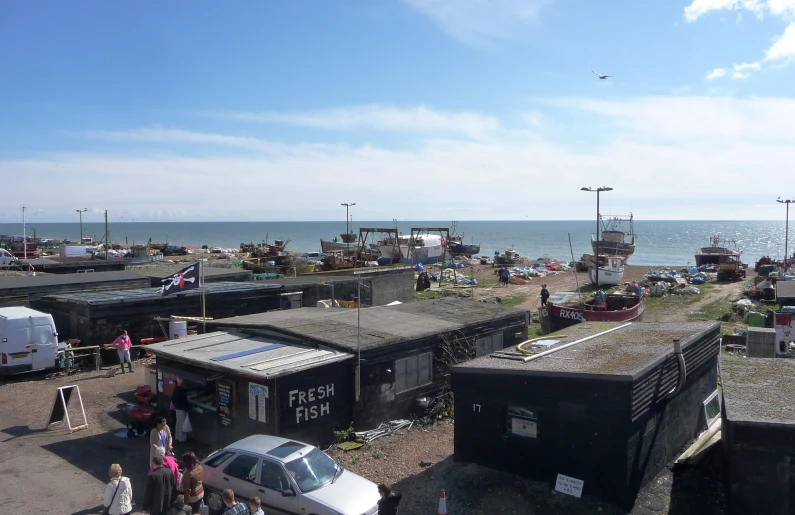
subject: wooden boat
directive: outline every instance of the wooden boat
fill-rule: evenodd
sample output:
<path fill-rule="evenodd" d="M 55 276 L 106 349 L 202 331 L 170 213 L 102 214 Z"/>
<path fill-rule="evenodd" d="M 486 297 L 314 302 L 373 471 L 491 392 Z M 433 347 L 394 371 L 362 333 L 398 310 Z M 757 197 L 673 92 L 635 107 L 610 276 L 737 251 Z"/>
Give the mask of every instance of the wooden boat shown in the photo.
<path fill-rule="evenodd" d="M 539 320 L 544 334 L 557 331 L 581 322 L 620 322 L 639 321 L 645 309 L 644 298 L 632 293 L 615 293 L 611 294 L 603 294 L 605 298 L 605 303 L 598 303 L 593 299 L 582 303 L 576 302 L 565 302 L 556 303 L 548 302 L 547 306 L 539 307 Z"/>
<path fill-rule="evenodd" d="M 591 283 L 598 286 L 614 286 L 622 283 L 624 272 L 624 261 L 621 257 L 615 256 L 608 256 L 606 260 L 606 264 L 597 264 L 593 262 L 589 262 L 588 273 Z M 598 271 L 598 285 L 597 282 L 597 269 Z"/>
<path fill-rule="evenodd" d="M 600 236 L 597 240 L 597 235 L 592 235 L 591 242 L 592 248 L 595 254 L 603 254 L 629 257 L 634 254 L 635 246 L 634 219 L 631 213 L 629 217 L 623 216 L 600 216 L 599 223 L 601 227 Z M 625 224 L 628 224 L 628 231 L 625 231 Z"/>
<path fill-rule="evenodd" d="M 724 280 L 736 280 L 746 277 L 746 272 L 741 260 L 741 253 L 738 248 L 736 241 L 730 240 L 721 241 L 719 235 L 715 235 L 710 238 L 710 245 L 706 247 L 701 248 L 699 252 L 695 254 L 695 265 L 698 267 L 712 265 L 717 269 L 717 278 L 719 281 Z"/>
<path fill-rule="evenodd" d="M 458 223 L 454 221 L 452 224 L 452 231 L 449 235 L 449 240 L 446 242 L 448 251 L 454 256 L 465 256 L 470 257 L 479 253 L 481 248 L 480 245 L 472 243 L 468 244 L 464 244 L 464 234 L 458 235 L 456 232 Z"/>
<path fill-rule="evenodd" d="M 353 254 L 356 250 L 358 246 L 358 242 L 349 242 L 339 241 L 335 238 L 330 241 L 322 239 L 320 240 L 321 246 L 321 251 L 324 253 L 333 253 L 342 252 L 346 254 Z"/>
<path fill-rule="evenodd" d="M 509 265 L 520 264 L 524 261 L 518 254 L 515 250 L 511 249 L 506 249 L 501 256 L 498 251 L 495 251 L 493 262 L 496 265 Z"/>

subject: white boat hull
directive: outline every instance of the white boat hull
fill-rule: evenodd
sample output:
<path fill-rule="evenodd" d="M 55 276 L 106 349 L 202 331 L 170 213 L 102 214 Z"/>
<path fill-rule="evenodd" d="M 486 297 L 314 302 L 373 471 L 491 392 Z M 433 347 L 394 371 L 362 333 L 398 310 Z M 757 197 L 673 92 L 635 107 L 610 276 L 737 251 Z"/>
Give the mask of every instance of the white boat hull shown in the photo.
<path fill-rule="evenodd" d="M 593 266 L 588 269 L 589 278 L 592 284 L 599 286 L 614 286 L 622 283 L 624 271 L 624 267 L 616 268 L 599 268 L 598 279 L 598 285 L 596 279 L 596 267 Z"/>

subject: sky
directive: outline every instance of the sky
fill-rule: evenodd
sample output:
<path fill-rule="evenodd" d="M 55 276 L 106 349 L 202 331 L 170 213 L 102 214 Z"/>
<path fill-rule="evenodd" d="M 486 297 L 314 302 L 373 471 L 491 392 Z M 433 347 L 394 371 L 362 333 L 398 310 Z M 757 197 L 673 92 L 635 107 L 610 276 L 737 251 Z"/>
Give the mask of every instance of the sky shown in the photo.
<path fill-rule="evenodd" d="M 664 2 L 560 0 L 469 0 L 203 1 L 0 1 L 0 222 L 19 222 L 24 204 L 29 221 L 76 222 L 78 209 L 88 208 L 83 221 L 101 221 L 105 209 L 113 221 L 244 221 L 340 219 L 343 202 L 355 202 L 354 220 L 561 220 L 594 218 L 596 198 L 581 187 L 613 187 L 600 196 L 602 212 L 652 220 L 744 220 L 785 218 L 777 197 L 795 199 L 792 165 L 795 160 L 795 0 L 668 0 Z M 612 76 L 601 81 L 592 71 Z"/>

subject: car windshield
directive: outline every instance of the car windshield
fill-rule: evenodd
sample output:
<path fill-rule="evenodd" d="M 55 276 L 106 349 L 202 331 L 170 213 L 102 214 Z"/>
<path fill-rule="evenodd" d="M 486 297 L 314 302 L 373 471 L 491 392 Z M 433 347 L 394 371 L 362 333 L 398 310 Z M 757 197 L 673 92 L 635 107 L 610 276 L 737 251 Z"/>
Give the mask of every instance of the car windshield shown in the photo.
<path fill-rule="evenodd" d="M 332 481 L 335 477 L 339 470 L 338 464 L 319 449 L 314 449 L 306 455 L 297 459 L 288 462 L 285 466 L 296 482 L 302 492 L 309 492 L 317 489 Z"/>

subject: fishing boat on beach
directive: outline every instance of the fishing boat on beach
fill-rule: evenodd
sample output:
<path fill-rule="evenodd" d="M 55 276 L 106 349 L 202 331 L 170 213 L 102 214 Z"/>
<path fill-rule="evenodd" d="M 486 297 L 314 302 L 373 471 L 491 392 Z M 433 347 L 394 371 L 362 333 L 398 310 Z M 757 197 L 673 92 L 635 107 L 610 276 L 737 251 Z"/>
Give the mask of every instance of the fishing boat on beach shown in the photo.
<path fill-rule="evenodd" d="M 499 251 L 495 251 L 493 262 L 494 265 L 511 265 L 520 264 L 524 263 L 524 259 L 512 248 L 510 249 L 506 249 L 503 254 L 499 254 Z"/>
<path fill-rule="evenodd" d="M 321 251 L 324 253 L 336 253 L 341 252 L 347 255 L 353 254 L 356 250 L 358 245 L 356 234 L 346 233 L 348 234 L 341 234 L 339 239 L 335 236 L 331 241 L 322 239 L 320 240 L 321 246 Z"/>
<path fill-rule="evenodd" d="M 438 262 L 441 258 L 446 250 L 445 243 L 441 235 L 437 235 L 425 233 L 420 233 L 413 236 L 407 235 L 400 235 L 395 239 L 386 239 L 379 242 L 378 249 L 383 257 L 391 258 L 393 262 L 397 261 L 414 264 L 421 263 L 424 265 Z"/>
<path fill-rule="evenodd" d="M 592 299 L 582 302 L 563 300 L 556 302 L 551 301 L 539 309 L 539 321 L 544 334 L 557 331 L 581 322 L 622 322 L 639 321 L 642 317 L 645 307 L 644 298 L 633 293 L 606 293 L 598 291 Z"/>
<path fill-rule="evenodd" d="M 600 224 L 601 230 L 599 234 L 592 234 L 591 241 L 591 245 L 594 253 L 598 255 L 604 254 L 607 255 L 630 257 L 635 251 L 635 246 L 634 219 L 632 213 L 628 216 L 621 216 L 603 215 L 599 217 L 598 223 Z"/>
<path fill-rule="evenodd" d="M 457 222 L 452 222 L 452 231 L 449 236 L 447 243 L 448 251 L 454 256 L 463 256 L 470 257 L 479 253 L 481 248 L 480 245 L 472 243 L 468 244 L 464 243 L 464 233 L 460 235 L 456 234 L 457 226 Z"/>
<path fill-rule="evenodd" d="M 599 286 L 614 286 L 620 284 L 623 280 L 625 260 L 626 256 L 599 256 L 599 260 L 586 261 L 588 268 L 588 276 L 592 284 Z"/>
<path fill-rule="evenodd" d="M 721 240 L 719 235 L 710 236 L 710 245 L 702 248 L 695 255 L 695 261 L 696 267 L 714 267 L 717 272 L 717 280 L 738 280 L 746 276 L 746 272 L 745 268 L 741 262 L 741 252 L 738 247 L 737 242 L 733 240 Z"/>

